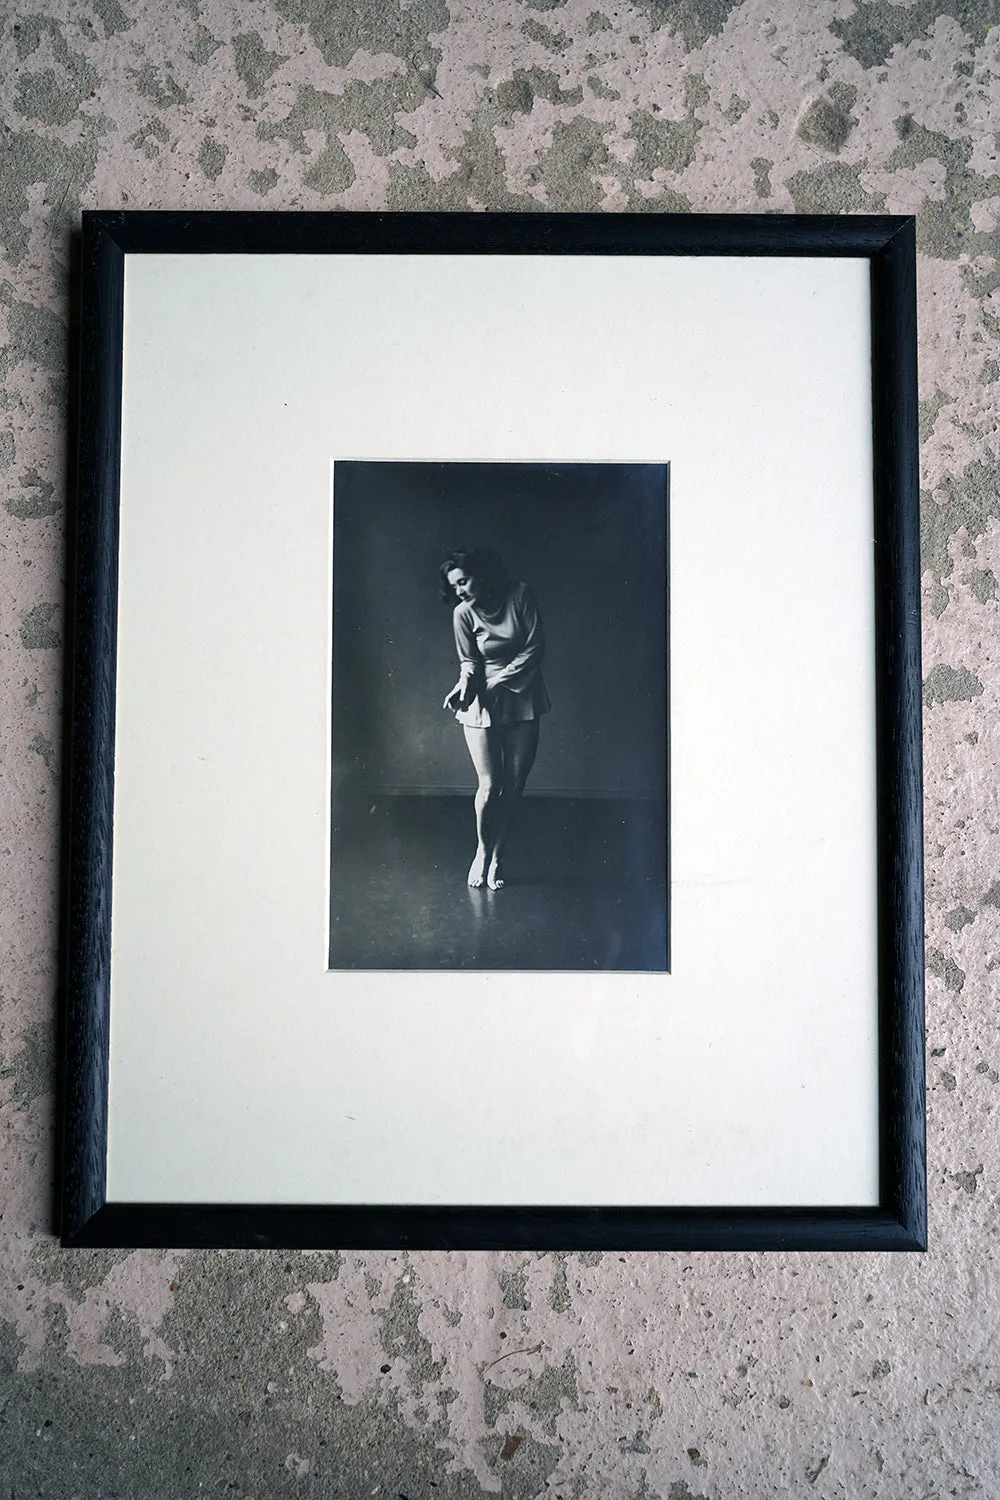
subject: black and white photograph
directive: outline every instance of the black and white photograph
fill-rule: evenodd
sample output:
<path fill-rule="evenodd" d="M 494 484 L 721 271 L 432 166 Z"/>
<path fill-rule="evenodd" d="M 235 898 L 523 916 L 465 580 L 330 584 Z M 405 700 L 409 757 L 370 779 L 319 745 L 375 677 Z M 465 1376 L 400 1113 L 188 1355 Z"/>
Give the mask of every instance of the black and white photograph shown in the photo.
<path fill-rule="evenodd" d="M 609 970 L 662 972 L 668 969 L 668 618 L 668 468 L 667 464 L 393 462 L 337 460 L 333 466 L 330 939 L 331 969 Z"/>

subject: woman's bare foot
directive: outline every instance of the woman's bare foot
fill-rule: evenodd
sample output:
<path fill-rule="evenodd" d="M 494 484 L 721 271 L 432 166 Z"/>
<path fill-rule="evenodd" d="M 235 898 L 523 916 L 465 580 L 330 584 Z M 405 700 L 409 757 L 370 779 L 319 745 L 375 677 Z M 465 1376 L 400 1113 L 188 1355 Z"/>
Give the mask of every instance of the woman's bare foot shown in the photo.
<path fill-rule="evenodd" d="M 486 849 L 479 845 L 468 874 L 467 883 L 470 888 L 478 889 L 484 885 L 487 860 Z"/>
<path fill-rule="evenodd" d="M 503 889 L 505 883 L 503 872 L 502 862 L 498 856 L 494 855 L 490 863 L 487 878 L 488 889 L 495 890 Z"/>

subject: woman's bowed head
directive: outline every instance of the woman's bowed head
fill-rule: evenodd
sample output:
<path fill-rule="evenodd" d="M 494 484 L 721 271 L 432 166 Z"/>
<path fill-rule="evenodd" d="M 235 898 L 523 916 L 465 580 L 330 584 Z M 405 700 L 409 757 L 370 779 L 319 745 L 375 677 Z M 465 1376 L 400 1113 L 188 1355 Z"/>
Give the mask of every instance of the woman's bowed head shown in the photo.
<path fill-rule="evenodd" d="M 511 578 L 498 556 L 483 546 L 455 549 L 441 563 L 442 598 L 453 607 L 453 626 L 460 676 L 442 704 L 461 723 L 477 779 L 475 799 L 477 847 L 468 876 L 469 887 L 499 890 L 504 886 L 503 855 L 520 800 L 537 752 L 540 716 L 551 707 L 539 667 L 545 650 L 542 622 L 532 590 L 524 583 Z"/>

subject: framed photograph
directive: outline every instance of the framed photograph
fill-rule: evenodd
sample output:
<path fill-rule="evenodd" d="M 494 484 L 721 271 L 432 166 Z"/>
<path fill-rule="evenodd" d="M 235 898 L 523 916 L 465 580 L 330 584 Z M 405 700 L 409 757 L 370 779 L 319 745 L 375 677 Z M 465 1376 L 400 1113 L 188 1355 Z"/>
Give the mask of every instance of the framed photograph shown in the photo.
<path fill-rule="evenodd" d="M 166 213 L 84 214 L 80 454 L 73 568 L 62 1241 L 67 1245 L 374 1248 L 923 1249 L 925 1226 L 918 502 L 914 221 L 892 217 Z"/>

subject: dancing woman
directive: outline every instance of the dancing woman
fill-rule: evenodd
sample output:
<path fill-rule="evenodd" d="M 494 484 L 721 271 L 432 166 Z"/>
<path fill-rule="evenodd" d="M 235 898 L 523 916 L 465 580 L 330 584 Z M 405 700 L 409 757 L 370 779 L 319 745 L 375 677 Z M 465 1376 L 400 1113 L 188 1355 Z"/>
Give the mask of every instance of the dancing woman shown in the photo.
<path fill-rule="evenodd" d="M 540 716 L 551 707 L 539 667 L 545 649 L 542 623 L 533 593 L 525 583 L 511 579 L 497 556 L 484 547 L 457 548 L 441 563 L 442 597 L 453 606 L 453 626 L 460 671 L 458 681 L 445 698 L 444 705 L 462 726 L 478 781 L 475 797 L 477 847 L 468 876 L 469 887 L 499 890 L 504 886 L 503 855 L 518 806 L 537 753 Z"/>

